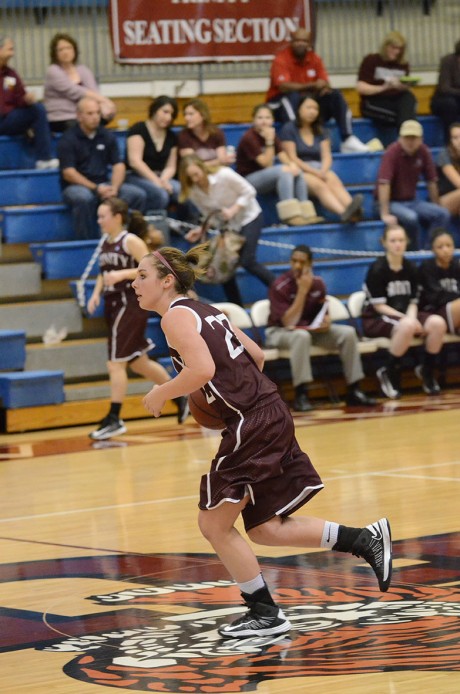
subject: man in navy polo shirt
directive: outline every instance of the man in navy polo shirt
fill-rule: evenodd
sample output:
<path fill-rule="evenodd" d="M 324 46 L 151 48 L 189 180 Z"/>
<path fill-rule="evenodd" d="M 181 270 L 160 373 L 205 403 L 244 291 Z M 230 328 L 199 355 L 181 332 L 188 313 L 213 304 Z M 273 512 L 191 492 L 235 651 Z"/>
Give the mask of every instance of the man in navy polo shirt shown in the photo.
<path fill-rule="evenodd" d="M 97 211 L 98 205 L 106 198 L 115 196 L 124 200 L 130 208 L 145 212 L 146 202 L 146 193 L 135 185 L 124 183 L 125 175 L 125 165 L 121 158 L 116 137 L 111 131 L 100 125 L 101 114 L 99 104 L 93 98 L 85 97 L 79 101 L 77 109 L 77 124 L 64 133 L 58 145 L 58 151 L 64 200 L 71 208 L 76 235 L 78 239 L 98 238 Z"/>

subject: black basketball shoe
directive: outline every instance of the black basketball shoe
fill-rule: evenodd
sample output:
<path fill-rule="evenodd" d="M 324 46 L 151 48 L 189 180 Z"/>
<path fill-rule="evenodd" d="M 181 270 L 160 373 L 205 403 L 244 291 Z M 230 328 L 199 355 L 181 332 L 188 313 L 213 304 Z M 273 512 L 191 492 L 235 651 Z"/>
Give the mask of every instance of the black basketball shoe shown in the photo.
<path fill-rule="evenodd" d="M 391 532 L 390 525 L 387 519 L 383 518 L 365 527 L 354 542 L 351 550 L 353 555 L 364 558 L 371 566 L 378 580 L 380 590 L 385 593 L 390 586 L 392 570 L 392 553 Z"/>
<path fill-rule="evenodd" d="M 261 602 L 252 602 L 247 601 L 246 604 L 249 609 L 246 613 L 230 624 L 224 625 L 218 628 L 219 634 L 225 638 L 245 638 L 257 636 L 269 636 L 284 633 L 291 629 L 291 625 L 279 606 L 266 604 Z"/>
<path fill-rule="evenodd" d="M 89 437 L 94 440 L 105 440 L 122 434 L 127 431 L 124 421 L 113 415 L 107 415 L 100 423 L 97 429 L 90 433 Z"/>
<path fill-rule="evenodd" d="M 186 420 L 190 412 L 189 408 L 188 399 L 185 395 L 180 397 L 174 398 L 174 402 L 176 403 L 178 409 L 178 413 L 177 417 L 178 419 L 178 423 L 181 424 Z"/>

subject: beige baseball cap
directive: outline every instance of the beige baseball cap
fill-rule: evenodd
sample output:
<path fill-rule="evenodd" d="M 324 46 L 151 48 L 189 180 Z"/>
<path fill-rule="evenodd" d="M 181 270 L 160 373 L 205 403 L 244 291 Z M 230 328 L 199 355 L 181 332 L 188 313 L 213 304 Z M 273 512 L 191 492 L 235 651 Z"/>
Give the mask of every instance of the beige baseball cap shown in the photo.
<path fill-rule="evenodd" d="M 414 120 L 408 120 L 403 122 L 401 126 L 399 131 L 399 135 L 403 137 L 407 136 L 407 137 L 411 136 L 416 137 L 423 137 L 423 127 L 418 121 Z"/>

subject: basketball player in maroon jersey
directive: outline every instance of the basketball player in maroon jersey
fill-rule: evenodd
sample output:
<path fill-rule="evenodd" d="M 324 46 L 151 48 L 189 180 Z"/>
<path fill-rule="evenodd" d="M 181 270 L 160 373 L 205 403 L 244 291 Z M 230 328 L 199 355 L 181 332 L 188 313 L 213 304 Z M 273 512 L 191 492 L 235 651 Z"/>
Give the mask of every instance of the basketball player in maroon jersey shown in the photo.
<path fill-rule="evenodd" d="M 141 308 L 155 311 L 162 316 L 161 325 L 168 342 L 172 359 L 178 375 L 169 382 L 152 388 L 143 401 L 147 410 L 157 418 L 167 400 L 189 394 L 200 388 L 226 426 L 217 454 L 212 462 L 210 472 L 202 477 L 199 504 L 199 527 L 239 587 L 248 610 L 232 623 L 221 626 L 218 631 L 225 639 L 279 634 L 289 631 L 291 626 L 279 606 L 275 604 L 262 576 L 259 563 L 249 544 L 233 525 L 241 513 L 248 536 L 256 543 L 273 546 L 321 547 L 354 554 L 365 559 L 375 572 L 381 592 L 388 591 L 391 578 L 391 535 L 388 520 L 383 518 L 363 528 L 354 528 L 311 517 L 292 517 L 292 513 L 303 505 L 323 487 L 320 477 L 296 441 L 292 416 L 273 382 L 263 374 L 263 352 L 248 336 L 233 326 L 220 310 L 185 296 L 200 273 L 197 266 L 207 247 L 199 245 L 185 253 L 175 248 L 162 248 L 141 259 L 133 286 Z"/>
<path fill-rule="evenodd" d="M 136 275 L 136 268 L 139 261 L 148 251 L 146 243 L 138 236 L 147 230 L 147 225 L 141 213 L 134 211 L 128 219 L 128 205 L 120 198 L 108 198 L 98 207 L 98 223 L 106 237 L 101 246 L 99 257 L 100 273 L 97 278 L 95 287 L 88 303 L 88 312 L 92 315 L 104 296 L 104 314 L 109 331 L 108 340 L 108 366 L 111 394 L 110 410 L 89 437 L 95 440 L 105 440 L 126 432 L 126 427 L 120 416 L 121 407 L 127 390 L 128 381 L 127 368 L 149 380 L 154 383 L 164 383 L 171 379 L 164 367 L 149 358 L 147 352 L 154 347 L 153 342 L 145 337 L 148 314 L 140 309 L 130 282 Z M 188 416 L 188 403 L 186 398 L 177 399 L 179 424 Z"/>

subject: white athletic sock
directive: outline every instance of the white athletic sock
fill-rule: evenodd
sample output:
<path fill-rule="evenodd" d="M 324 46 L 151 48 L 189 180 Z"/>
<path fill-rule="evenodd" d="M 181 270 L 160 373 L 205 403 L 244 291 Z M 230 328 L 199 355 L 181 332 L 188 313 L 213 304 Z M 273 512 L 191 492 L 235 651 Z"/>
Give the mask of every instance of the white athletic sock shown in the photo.
<path fill-rule="evenodd" d="M 241 583 L 237 583 L 241 591 L 242 592 L 248 595 L 251 595 L 257 591 L 265 586 L 265 582 L 261 573 L 253 579 L 249 581 Z"/>
<path fill-rule="evenodd" d="M 323 548 L 332 549 L 335 544 L 337 543 L 339 527 L 339 524 L 333 522 L 325 521 L 325 524 L 321 541 L 321 547 Z"/>

